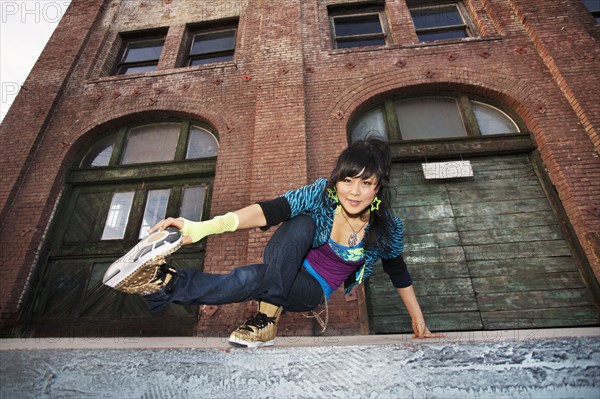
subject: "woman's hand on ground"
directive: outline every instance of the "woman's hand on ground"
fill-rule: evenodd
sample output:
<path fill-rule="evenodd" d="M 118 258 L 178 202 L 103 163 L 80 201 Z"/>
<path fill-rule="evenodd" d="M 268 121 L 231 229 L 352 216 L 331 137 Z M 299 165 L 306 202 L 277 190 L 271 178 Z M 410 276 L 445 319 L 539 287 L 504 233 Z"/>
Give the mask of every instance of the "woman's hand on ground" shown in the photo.
<path fill-rule="evenodd" d="M 424 320 L 416 321 L 418 320 L 412 320 L 412 326 L 414 333 L 414 338 L 424 339 L 431 338 L 442 338 L 446 336 L 444 334 L 436 333 L 432 333 L 427 327 Z"/>

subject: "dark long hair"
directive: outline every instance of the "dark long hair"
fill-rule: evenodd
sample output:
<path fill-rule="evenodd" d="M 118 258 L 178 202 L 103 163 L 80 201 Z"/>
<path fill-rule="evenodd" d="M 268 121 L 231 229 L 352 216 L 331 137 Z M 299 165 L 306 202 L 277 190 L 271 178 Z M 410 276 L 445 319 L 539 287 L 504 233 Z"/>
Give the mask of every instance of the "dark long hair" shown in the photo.
<path fill-rule="evenodd" d="M 381 201 L 378 212 L 373 210 L 370 214 L 369 227 L 366 233 L 365 242 L 365 248 L 388 248 L 392 242 L 392 220 L 390 182 L 391 162 L 391 150 L 387 142 L 373 138 L 353 143 L 341 153 L 327 183 L 327 189 L 335 187 L 336 183 L 348 177 L 358 177 L 367 179 L 375 175 L 378 186 L 377 196 Z M 333 208 L 337 205 L 331 201 Z M 324 196 L 328 195 L 326 190 Z"/>

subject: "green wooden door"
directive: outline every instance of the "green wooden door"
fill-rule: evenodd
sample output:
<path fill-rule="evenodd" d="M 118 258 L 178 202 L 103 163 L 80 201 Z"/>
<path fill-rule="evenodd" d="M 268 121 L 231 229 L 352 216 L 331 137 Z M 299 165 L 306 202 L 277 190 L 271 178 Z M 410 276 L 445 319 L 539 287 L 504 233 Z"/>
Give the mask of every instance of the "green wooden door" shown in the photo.
<path fill-rule="evenodd" d="M 414 281 L 414 286 L 430 328 L 434 330 L 487 330 L 598 325 L 599 320 L 597 311 L 578 271 L 576 264 L 555 215 L 526 154 L 472 159 L 474 178 L 454 180 L 424 180 L 421 163 L 396 163 L 392 176 L 397 193 L 394 204 L 395 213 L 405 221 L 406 261 Z M 410 318 L 385 273 L 378 268 L 366 286 L 371 330 L 375 333 L 411 332 Z"/>
<path fill-rule="evenodd" d="M 157 121 L 147 121 L 117 127 L 101 134 L 69 172 L 61 203 L 56 212 L 26 300 L 21 319 L 26 335 L 62 337 L 83 336 L 193 335 L 198 313 L 196 306 L 186 307 L 171 304 L 162 315 L 151 315 L 140 297 L 117 292 L 103 285 L 102 278 L 110 264 L 125 253 L 147 234 L 147 229 L 166 216 L 180 216 L 193 220 L 200 220 L 209 213 L 209 203 L 215 171 L 218 142 L 214 130 L 200 122 L 158 117 Z M 204 241 L 186 246 L 172 255 L 170 262 L 177 267 L 203 269 Z"/>
<path fill-rule="evenodd" d="M 34 285 L 33 299 L 27 324 L 27 335 L 59 337 L 88 336 L 98 337 L 105 336 L 192 335 L 197 321 L 197 306 L 170 305 L 161 315 L 153 315 L 149 313 L 141 297 L 118 292 L 102 284 L 102 277 L 110 264 L 137 243 L 150 223 L 167 215 L 179 215 L 185 212 L 188 217 L 202 218 L 211 180 L 197 178 L 152 182 L 75 186 L 61 207 L 56 226 L 49 240 L 50 246 L 48 257 Z M 184 247 L 171 257 L 171 263 L 178 267 L 203 269 L 204 243 Z"/>

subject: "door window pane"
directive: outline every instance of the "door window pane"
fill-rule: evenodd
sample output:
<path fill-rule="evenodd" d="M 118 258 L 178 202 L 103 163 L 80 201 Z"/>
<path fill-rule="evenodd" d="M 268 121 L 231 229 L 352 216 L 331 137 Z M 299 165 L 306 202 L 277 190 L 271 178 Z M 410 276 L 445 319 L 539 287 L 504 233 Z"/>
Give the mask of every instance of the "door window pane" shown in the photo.
<path fill-rule="evenodd" d="M 183 198 L 181 208 L 180 216 L 189 220 L 199 221 L 202 220 L 205 199 L 207 188 L 206 186 L 193 186 L 184 188 Z"/>
<path fill-rule="evenodd" d="M 159 190 L 149 190 L 147 200 L 139 235 L 140 239 L 147 236 L 148 229 L 156 224 L 156 223 L 165 218 L 170 193 L 171 189 L 163 189 Z"/>
<path fill-rule="evenodd" d="M 212 157 L 217 156 L 218 150 L 218 142 L 214 135 L 204 129 L 195 126 L 191 126 L 188 145 L 186 156 L 186 159 L 192 159 Z"/>
<path fill-rule="evenodd" d="M 126 147 L 123 157 L 122 164 L 131 164 L 153 162 L 170 161 L 174 159 L 178 139 L 181 125 L 177 123 L 162 123 L 142 126 L 131 129 L 128 135 Z"/>
<path fill-rule="evenodd" d="M 108 215 L 102 236 L 102 240 L 106 240 L 123 239 L 128 221 L 134 196 L 134 192 L 122 192 L 120 193 L 114 193 L 112 199 Z"/>
<path fill-rule="evenodd" d="M 505 114 L 499 110 L 488 105 L 478 102 L 472 102 L 472 108 L 479 126 L 480 131 L 482 135 L 517 133 L 519 132 L 517 125 Z"/>
<path fill-rule="evenodd" d="M 401 133 L 402 140 L 443 138 L 452 137 L 458 137 L 467 135 L 456 100 L 452 98 L 438 97 L 425 97 L 427 98 L 412 99 L 401 101 L 396 103 L 396 111 Z"/>
<path fill-rule="evenodd" d="M 385 126 L 383 107 L 379 107 L 368 112 L 362 116 L 352 129 L 351 136 L 351 141 L 353 142 L 370 138 L 379 138 L 387 141 L 387 136 Z"/>

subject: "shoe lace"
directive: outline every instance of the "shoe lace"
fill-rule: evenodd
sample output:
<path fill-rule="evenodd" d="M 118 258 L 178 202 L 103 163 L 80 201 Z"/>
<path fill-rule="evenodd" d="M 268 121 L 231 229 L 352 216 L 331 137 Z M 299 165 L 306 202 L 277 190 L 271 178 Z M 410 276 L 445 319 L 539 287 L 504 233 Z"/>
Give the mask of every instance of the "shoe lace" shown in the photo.
<path fill-rule="evenodd" d="M 153 277 L 151 278 L 150 283 L 153 284 L 162 284 L 165 280 L 168 274 L 172 276 L 176 274 L 176 270 L 169 265 L 167 264 L 162 264 L 164 265 L 160 265 L 160 267 L 156 269 Z"/>
<path fill-rule="evenodd" d="M 240 328 L 241 329 L 249 331 L 253 331 L 251 327 L 255 327 L 261 329 L 265 327 L 270 324 L 275 324 L 275 317 L 270 317 L 263 313 L 258 312 L 255 316 L 245 322 Z"/>

